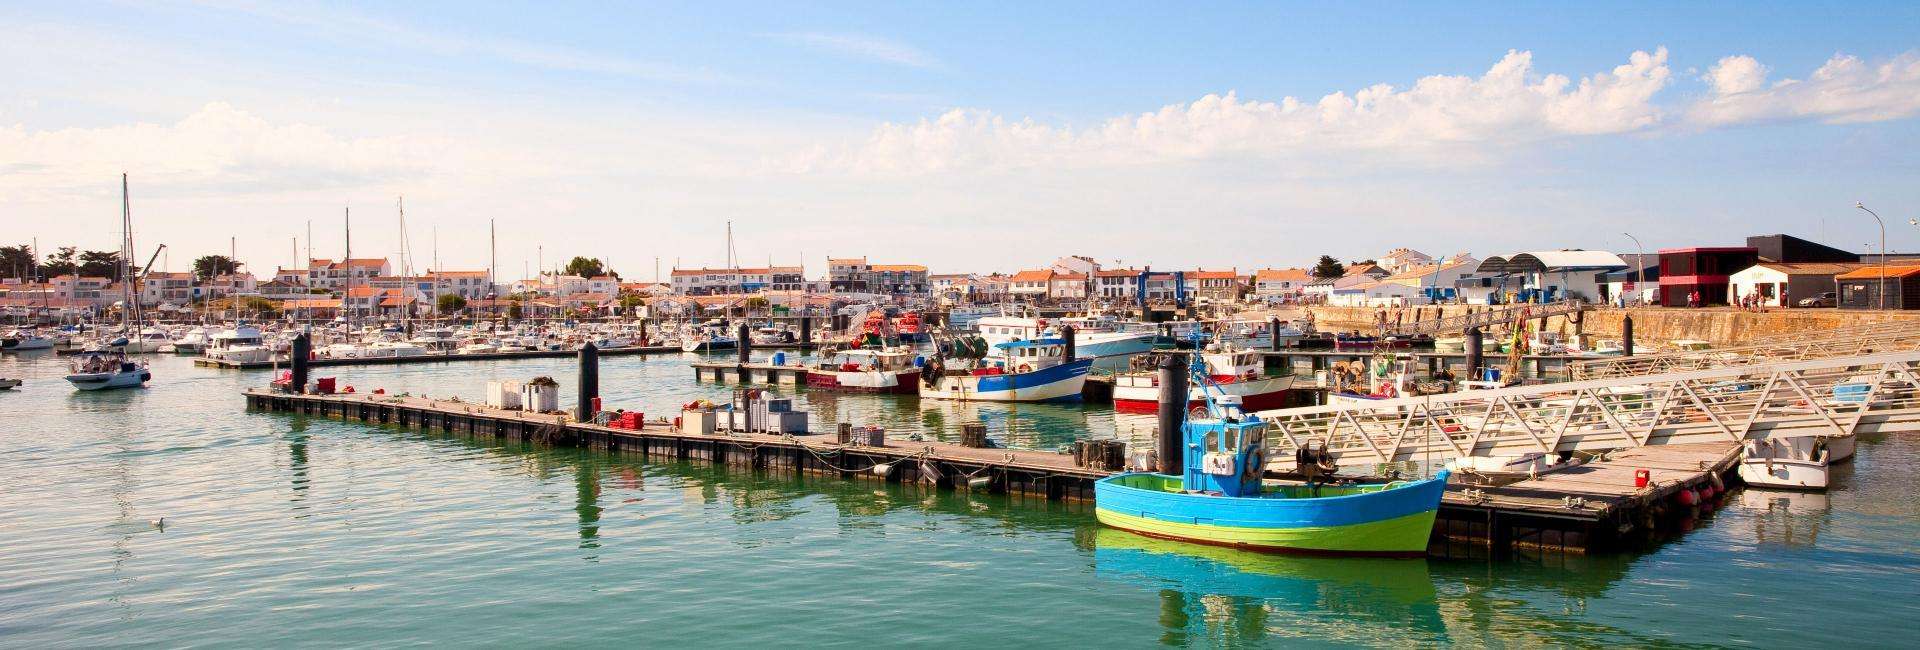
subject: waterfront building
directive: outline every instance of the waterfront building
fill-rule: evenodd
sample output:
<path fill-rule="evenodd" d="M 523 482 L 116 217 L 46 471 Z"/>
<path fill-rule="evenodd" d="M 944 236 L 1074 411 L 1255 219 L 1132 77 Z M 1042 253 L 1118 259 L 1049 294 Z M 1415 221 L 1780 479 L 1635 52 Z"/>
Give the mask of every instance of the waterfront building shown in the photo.
<path fill-rule="evenodd" d="M 195 291 L 193 274 L 188 272 L 149 272 L 139 286 L 142 303 L 157 305 L 165 303 L 184 304 L 192 300 Z"/>
<path fill-rule="evenodd" d="M 1422 252 L 1408 248 L 1396 248 L 1375 259 L 1375 263 L 1390 274 L 1394 274 L 1413 267 L 1434 264 L 1434 258 Z"/>
<path fill-rule="evenodd" d="M 868 290 L 874 293 L 901 295 L 925 295 L 929 293 L 928 274 L 926 266 L 915 264 L 876 264 L 869 266 Z"/>
<path fill-rule="evenodd" d="M 1059 258 L 1050 265 L 1049 269 L 1062 274 L 1076 274 L 1091 275 L 1101 270 L 1101 265 L 1091 257 L 1075 255 Z"/>
<path fill-rule="evenodd" d="M 1103 269 L 1092 272 L 1092 296 L 1109 303 L 1134 301 L 1138 293 L 1138 270 L 1124 269 Z"/>
<path fill-rule="evenodd" d="M 1618 255 L 1610 252 L 1572 249 L 1552 251 L 1531 251 L 1502 256 L 1492 256 L 1480 262 L 1473 272 L 1477 275 L 1504 275 L 1513 277 L 1496 279 L 1496 284 L 1503 290 L 1511 291 L 1513 295 L 1503 297 L 1499 302 L 1550 302 L 1568 299 L 1602 302 L 1605 298 L 1601 291 L 1603 274 L 1630 268 Z"/>
<path fill-rule="evenodd" d="M 1759 305 L 1770 307 L 1796 307 L 1801 300 L 1817 298 L 1826 293 L 1836 291 L 1836 277 L 1864 267 L 1877 265 L 1858 262 L 1763 262 L 1734 273 L 1729 278 L 1730 299 L 1736 302 L 1757 295 Z"/>
<path fill-rule="evenodd" d="M 1839 308 L 1867 310 L 1884 308 L 1890 310 L 1909 310 L 1920 309 L 1920 265 L 1910 260 L 1903 260 L 1889 265 L 1876 262 L 1863 265 L 1857 269 L 1835 276 L 1838 304 Z"/>
<path fill-rule="evenodd" d="M 1045 299 L 1051 291 L 1051 284 L 1054 273 L 1051 269 L 1022 270 L 1009 278 L 1006 292 L 1009 297 L 1016 300 L 1039 301 Z"/>
<path fill-rule="evenodd" d="M 205 281 L 200 288 L 200 296 L 205 299 L 217 299 L 231 295 L 258 295 L 258 281 L 251 273 L 241 272 L 232 274 L 225 274 L 214 276 Z"/>
<path fill-rule="evenodd" d="M 257 284 L 256 292 L 260 297 L 270 300 L 279 300 L 302 299 L 311 295 L 306 287 L 277 280 Z"/>
<path fill-rule="evenodd" d="M 338 262 L 328 259 L 310 259 L 308 266 L 306 287 L 319 288 L 337 292 L 345 288 L 350 277 L 356 286 L 372 278 L 392 275 L 392 267 L 385 258 L 357 258 Z"/>
<path fill-rule="evenodd" d="M 437 301 L 439 296 L 448 294 L 457 295 L 468 301 L 483 299 L 497 292 L 497 288 L 491 284 L 488 271 L 428 271 L 427 276 L 431 282 L 432 289 L 430 299 Z"/>
<path fill-rule="evenodd" d="M 280 267 L 275 270 L 272 281 L 274 281 L 306 287 L 309 280 L 309 273 L 307 269 L 291 269 Z"/>
<path fill-rule="evenodd" d="M 1225 302 L 1236 301 L 1240 299 L 1247 285 L 1247 277 L 1238 273 L 1236 269 L 1210 271 L 1199 269 L 1185 274 L 1183 279 L 1188 289 L 1187 294 L 1199 298 L 1204 298 L 1217 302 Z"/>
<path fill-rule="evenodd" d="M 1753 247 L 1686 247 L 1660 250 L 1660 301 L 1663 306 L 1718 305 L 1729 304 L 1728 282 L 1732 273 L 1748 268 L 1758 261 L 1758 250 Z"/>
<path fill-rule="evenodd" d="M 1262 269 L 1255 272 L 1253 278 L 1253 295 L 1259 298 L 1269 300 L 1293 300 L 1299 298 L 1306 287 L 1313 279 L 1309 270 L 1302 268 L 1287 268 L 1285 269 Z"/>
<path fill-rule="evenodd" d="M 1052 272 L 1048 279 L 1047 290 L 1047 298 L 1056 301 L 1080 301 L 1087 298 L 1089 279 L 1086 273 L 1066 273 Z"/>
<path fill-rule="evenodd" d="M 1659 304 L 1659 282 L 1660 272 L 1656 257 L 1637 272 L 1631 267 L 1601 274 L 1599 291 L 1603 301 L 1609 304 L 1621 304 L 1630 305 L 1644 305 Z M 1634 262 L 1637 256 L 1629 254 L 1621 254 L 1623 261 Z"/>
<path fill-rule="evenodd" d="M 857 258 L 828 258 L 828 276 L 831 292 L 867 293 L 870 267 L 865 257 Z"/>

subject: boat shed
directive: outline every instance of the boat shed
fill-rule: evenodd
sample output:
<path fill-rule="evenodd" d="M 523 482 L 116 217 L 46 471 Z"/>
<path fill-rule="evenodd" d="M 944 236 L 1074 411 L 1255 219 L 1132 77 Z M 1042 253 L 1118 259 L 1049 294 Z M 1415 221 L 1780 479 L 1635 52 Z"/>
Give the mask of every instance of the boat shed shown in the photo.
<path fill-rule="evenodd" d="M 1837 306 L 1843 309 L 1859 309 L 1872 310 L 1882 308 L 1881 295 L 1885 293 L 1884 309 L 1911 310 L 1920 309 L 1920 264 L 1907 263 L 1903 265 L 1885 266 L 1873 264 L 1834 276 L 1838 291 Z"/>
<path fill-rule="evenodd" d="M 1476 276 L 1508 275 L 1521 277 L 1516 302 L 1551 302 L 1570 298 L 1592 301 L 1602 300 L 1600 275 L 1629 267 L 1619 256 L 1611 252 L 1582 250 L 1525 251 L 1509 256 L 1492 256 L 1481 262 L 1474 272 Z M 1497 282 L 1503 286 L 1511 286 L 1510 282 Z"/>

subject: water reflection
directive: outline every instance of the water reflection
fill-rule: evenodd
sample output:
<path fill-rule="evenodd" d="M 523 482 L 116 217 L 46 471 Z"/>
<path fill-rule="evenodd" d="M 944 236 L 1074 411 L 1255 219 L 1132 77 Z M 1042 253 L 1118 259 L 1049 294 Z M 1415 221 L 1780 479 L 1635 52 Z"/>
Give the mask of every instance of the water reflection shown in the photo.
<path fill-rule="evenodd" d="M 1093 550 L 1096 576 L 1158 590 L 1163 644 L 1235 645 L 1282 637 L 1374 644 L 1395 644 L 1430 641 L 1446 633 L 1426 561 L 1368 558 L 1324 558 L 1266 554 L 1155 539 L 1094 525 L 1079 532 L 1076 542 Z"/>
<path fill-rule="evenodd" d="M 1817 492 L 1776 491 L 1749 488 L 1741 491 L 1736 497 L 1739 505 L 1749 511 L 1753 529 L 1753 542 L 1758 545 L 1794 548 L 1815 547 L 1822 528 L 1829 523 L 1831 503 L 1827 493 Z"/>
<path fill-rule="evenodd" d="M 308 415 L 292 415 L 288 424 L 287 435 L 291 491 L 290 503 L 297 519 L 309 517 L 306 501 L 310 486 L 308 445 L 310 438 L 308 431 L 309 426 Z"/>

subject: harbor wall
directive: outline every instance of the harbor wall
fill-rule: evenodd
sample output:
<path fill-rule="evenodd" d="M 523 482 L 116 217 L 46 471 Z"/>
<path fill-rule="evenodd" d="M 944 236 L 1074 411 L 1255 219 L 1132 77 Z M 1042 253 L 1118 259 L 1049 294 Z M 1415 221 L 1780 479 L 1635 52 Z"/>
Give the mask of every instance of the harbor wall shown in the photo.
<path fill-rule="evenodd" d="M 1920 312 L 1819 309 L 1777 309 L 1761 312 L 1750 312 L 1727 308 L 1695 309 L 1643 307 L 1630 309 L 1607 308 L 1585 312 L 1577 323 L 1568 315 L 1547 318 L 1547 331 L 1567 333 L 1582 332 L 1599 338 L 1620 338 L 1624 316 L 1632 316 L 1637 343 L 1657 345 L 1683 339 L 1703 340 L 1718 345 L 1740 345 L 1760 341 L 1772 336 L 1818 330 L 1860 326 L 1878 322 L 1920 320 Z M 1315 306 L 1310 308 L 1316 327 L 1322 331 L 1373 331 L 1382 308 Z M 1469 310 L 1482 311 L 1488 307 L 1477 305 L 1432 305 L 1384 309 L 1389 323 L 1401 318 L 1408 322 L 1463 315 Z"/>

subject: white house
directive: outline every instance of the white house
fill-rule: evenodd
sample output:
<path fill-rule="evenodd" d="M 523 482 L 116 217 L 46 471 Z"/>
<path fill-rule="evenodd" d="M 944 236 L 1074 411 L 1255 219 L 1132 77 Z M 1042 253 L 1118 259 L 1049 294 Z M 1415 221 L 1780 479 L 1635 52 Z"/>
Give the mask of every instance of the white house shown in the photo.
<path fill-rule="evenodd" d="M 1432 257 L 1419 251 L 1408 248 L 1396 248 L 1375 260 L 1376 264 L 1390 273 L 1397 273 L 1410 267 L 1422 265 L 1431 265 L 1434 261 Z"/>
<path fill-rule="evenodd" d="M 1310 271 L 1302 268 L 1289 268 L 1287 269 L 1263 269 L 1255 271 L 1253 292 L 1255 296 L 1266 299 L 1285 299 L 1298 297 L 1304 290 L 1307 284 L 1313 281 Z"/>
<path fill-rule="evenodd" d="M 1762 306 L 1791 307 L 1803 299 L 1816 297 L 1823 293 L 1838 291 L 1834 276 L 1872 265 L 1860 263 L 1789 263 L 1763 262 L 1732 274 L 1729 279 L 1729 299 L 1736 302 L 1748 296 L 1760 296 Z"/>

